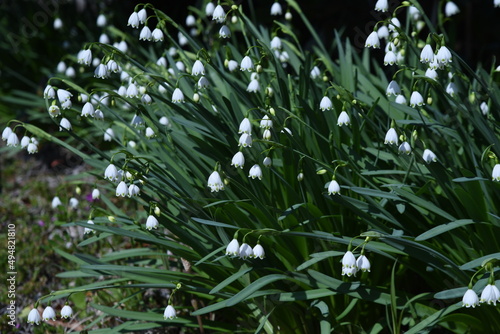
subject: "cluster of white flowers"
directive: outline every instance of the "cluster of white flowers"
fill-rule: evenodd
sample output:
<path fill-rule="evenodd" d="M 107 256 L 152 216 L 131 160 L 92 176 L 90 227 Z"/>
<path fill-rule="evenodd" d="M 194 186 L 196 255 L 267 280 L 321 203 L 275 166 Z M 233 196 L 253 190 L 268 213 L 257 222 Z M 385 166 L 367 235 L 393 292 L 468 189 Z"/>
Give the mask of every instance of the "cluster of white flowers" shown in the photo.
<path fill-rule="evenodd" d="M 56 321 L 56 315 L 55 311 L 51 306 L 47 306 L 44 310 L 41 316 L 37 308 L 34 308 L 29 312 L 27 320 L 28 323 L 33 324 L 39 325 L 42 320 L 47 322 L 48 321 Z M 71 307 L 67 304 L 63 306 L 60 312 L 61 318 L 66 319 L 73 317 L 73 311 Z"/>
<path fill-rule="evenodd" d="M 500 302 L 500 291 L 498 287 L 493 283 L 489 283 L 483 290 L 479 298 L 477 294 L 473 289 L 469 287 L 465 293 L 462 299 L 462 306 L 468 308 L 477 306 L 483 303 L 496 306 L 496 302 Z"/>
<path fill-rule="evenodd" d="M 347 251 L 344 255 L 342 259 L 342 275 L 345 275 L 349 277 L 356 276 L 357 271 L 370 272 L 371 266 L 370 262 L 367 257 L 363 254 L 359 255 L 357 260 L 354 255 L 351 251 Z"/>
<path fill-rule="evenodd" d="M 237 239 L 235 238 L 226 246 L 226 255 L 234 257 L 240 257 L 241 259 L 254 258 L 264 259 L 265 255 L 264 249 L 260 243 L 257 243 L 253 248 L 246 243 L 245 242 L 240 245 Z"/>

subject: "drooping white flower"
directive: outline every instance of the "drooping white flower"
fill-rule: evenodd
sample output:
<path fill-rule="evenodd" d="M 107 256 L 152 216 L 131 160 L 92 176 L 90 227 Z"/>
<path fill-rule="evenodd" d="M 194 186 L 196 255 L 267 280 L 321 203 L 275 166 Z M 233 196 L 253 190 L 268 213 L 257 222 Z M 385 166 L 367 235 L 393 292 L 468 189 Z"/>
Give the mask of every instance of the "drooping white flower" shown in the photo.
<path fill-rule="evenodd" d="M 11 147 L 17 147 L 19 145 L 19 141 L 18 137 L 15 132 L 11 132 L 7 139 L 7 141 L 6 146 Z"/>
<path fill-rule="evenodd" d="M 172 96 L 172 102 L 175 103 L 184 103 L 185 101 L 183 92 L 178 88 L 175 88 L 173 93 Z"/>
<path fill-rule="evenodd" d="M 97 16 L 96 25 L 99 27 L 105 27 L 107 23 L 107 20 L 105 15 L 103 14 L 99 14 L 98 18 Z"/>
<path fill-rule="evenodd" d="M 234 155 L 232 159 L 231 166 L 233 166 L 237 168 L 239 167 L 242 169 L 243 169 L 245 161 L 245 159 L 243 153 L 240 151 Z"/>
<path fill-rule="evenodd" d="M 270 167 L 272 164 L 272 159 L 270 157 L 266 156 L 263 160 L 263 165 L 266 167 Z"/>
<path fill-rule="evenodd" d="M 406 106 L 407 101 L 405 97 L 403 96 L 405 95 L 400 94 L 399 96 L 398 94 L 395 100 L 396 103 L 401 104 L 405 104 Z"/>
<path fill-rule="evenodd" d="M 42 319 L 45 321 L 51 320 L 54 321 L 56 320 L 56 315 L 54 310 L 51 306 L 47 306 L 44 310 L 42 314 Z"/>
<path fill-rule="evenodd" d="M 128 87 L 125 96 L 129 98 L 138 98 L 139 96 L 139 92 L 137 86 L 133 83 L 131 83 Z"/>
<path fill-rule="evenodd" d="M 385 55 L 384 60 L 384 64 L 385 66 L 390 65 L 392 66 L 393 65 L 397 62 L 397 58 L 396 54 L 392 51 L 388 51 Z"/>
<path fill-rule="evenodd" d="M 356 275 L 358 268 L 356 263 L 356 259 L 351 251 L 347 251 L 344 255 L 342 259 L 342 275 L 347 275 L 348 277 L 352 276 L 356 276 Z"/>
<path fill-rule="evenodd" d="M 148 94 L 144 94 L 143 96 L 142 94 L 141 101 L 145 104 L 150 105 L 153 101 L 150 95 Z"/>
<path fill-rule="evenodd" d="M 77 199 L 73 197 L 71 199 L 70 197 L 69 203 L 69 207 L 73 209 L 76 209 L 77 208 L 79 203 L 78 199 Z"/>
<path fill-rule="evenodd" d="M 500 292 L 498 288 L 493 284 L 488 284 L 483 290 L 480 297 L 480 303 L 487 303 L 488 305 L 492 304 L 496 306 L 496 302 L 500 301 Z"/>
<path fill-rule="evenodd" d="M 30 324 L 34 324 L 39 325 L 41 318 L 39 311 L 35 308 L 32 308 L 28 315 L 27 322 Z"/>
<path fill-rule="evenodd" d="M 398 137 L 397 133 L 395 129 L 391 127 L 387 132 L 385 136 L 384 144 L 397 145 L 398 145 Z"/>
<path fill-rule="evenodd" d="M 346 125 L 346 126 L 351 124 L 349 116 L 346 111 L 342 111 L 339 116 L 337 121 L 337 125 L 339 126 Z"/>
<path fill-rule="evenodd" d="M 480 105 L 480 109 L 481 109 L 483 115 L 486 116 L 489 112 L 489 108 L 487 103 L 483 101 Z"/>
<path fill-rule="evenodd" d="M 65 130 L 70 131 L 72 128 L 71 124 L 69 120 L 65 118 L 62 118 L 60 122 L 59 132 Z"/>
<path fill-rule="evenodd" d="M 425 76 L 431 79 L 436 80 L 438 76 L 438 74 L 436 70 L 431 68 L 428 68 L 425 73 Z"/>
<path fill-rule="evenodd" d="M 66 305 L 65 304 L 61 310 L 61 318 L 66 319 L 71 318 L 73 314 L 73 311 L 71 307 L 72 306 Z"/>
<path fill-rule="evenodd" d="M 118 170 L 114 164 L 109 164 L 105 170 L 104 174 L 104 178 L 110 180 L 110 181 L 114 181 L 117 180 L 118 176 Z"/>
<path fill-rule="evenodd" d="M 438 62 L 442 65 L 447 65 L 447 64 L 452 62 L 452 57 L 451 53 L 447 47 L 445 46 L 441 46 L 436 56 Z"/>
<path fill-rule="evenodd" d="M 58 207 L 58 206 L 62 206 L 62 203 L 58 196 L 55 196 L 52 200 L 51 205 L 52 209 L 54 209 Z"/>
<path fill-rule="evenodd" d="M 431 150 L 427 149 L 425 149 L 423 153 L 423 160 L 427 163 L 435 162 L 437 161 L 437 157 Z"/>
<path fill-rule="evenodd" d="M 61 107 L 64 109 L 70 109 L 72 107 L 72 103 L 71 100 L 67 100 L 61 103 Z"/>
<path fill-rule="evenodd" d="M 95 233 L 95 230 L 87 227 L 85 227 L 84 230 L 84 234 Z M 93 221 L 93 220 L 88 219 L 87 224 L 94 225 L 95 225 Z"/>
<path fill-rule="evenodd" d="M 246 70 L 250 72 L 254 70 L 254 65 L 252 60 L 249 56 L 245 56 L 242 60 L 240 65 L 240 69 L 241 71 L 245 71 Z"/>
<path fill-rule="evenodd" d="M 221 190 L 224 190 L 224 183 L 223 183 L 219 173 L 217 171 L 213 171 L 210 176 L 209 176 L 207 185 L 211 188 L 211 192 L 217 192 Z"/>
<path fill-rule="evenodd" d="M 58 17 L 54 20 L 53 25 L 53 26 L 55 30 L 59 30 L 63 27 L 63 23 L 61 19 Z"/>
<path fill-rule="evenodd" d="M 458 14 L 460 11 L 459 7 L 452 1 L 448 1 L 445 6 L 445 15 L 448 17 Z"/>
<path fill-rule="evenodd" d="M 212 14 L 212 20 L 213 20 L 219 23 L 224 23 L 226 18 L 226 14 L 222 6 L 221 5 L 217 5 L 214 10 Z"/>
<path fill-rule="evenodd" d="M 413 91 L 410 97 L 410 105 L 411 107 L 420 106 L 424 105 L 424 100 L 421 94 L 417 91 Z"/>
<path fill-rule="evenodd" d="M 110 41 L 108 36 L 106 35 L 108 34 L 102 33 L 99 37 L 99 43 L 106 44 L 110 44 Z"/>
<path fill-rule="evenodd" d="M 434 52 L 431 46 L 432 45 L 426 44 L 422 50 L 420 56 L 420 62 L 425 63 L 429 63 L 433 61 L 434 57 Z"/>
<path fill-rule="evenodd" d="M 376 11 L 387 12 L 388 10 L 388 0 L 378 0 L 375 5 L 375 9 Z"/>
<path fill-rule="evenodd" d="M 446 92 L 452 96 L 454 96 L 455 95 L 457 91 L 457 86 L 453 83 L 455 82 L 449 82 L 446 88 Z"/>
<path fill-rule="evenodd" d="M 258 244 L 254 246 L 253 251 L 253 258 L 257 258 L 264 259 L 265 255 L 265 253 L 264 249 L 260 243 L 258 243 Z"/>
<path fill-rule="evenodd" d="M 45 89 L 44 90 L 44 94 L 43 92 L 44 98 L 53 99 L 55 98 L 56 94 L 54 87 L 50 86 L 52 85 L 47 85 Z"/>
<path fill-rule="evenodd" d="M 314 79 L 318 78 L 321 74 L 320 69 L 316 66 L 314 66 L 310 73 L 311 78 Z"/>
<path fill-rule="evenodd" d="M 134 11 L 129 17 L 127 26 L 131 26 L 133 28 L 138 28 L 140 23 L 138 15 L 138 13 Z"/>
<path fill-rule="evenodd" d="M 356 261 L 356 265 L 358 269 L 364 272 L 370 272 L 371 266 L 370 262 L 366 256 L 365 255 L 360 255 L 357 259 Z"/>
<path fill-rule="evenodd" d="M 212 16 L 215 9 L 215 5 L 211 2 L 208 2 L 205 8 L 206 17 L 207 16 Z"/>
<path fill-rule="evenodd" d="M 398 18 L 396 17 L 392 17 L 390 20 L 388 28 L 391 32 L 397 32 L 397 28 L 400 28 L 401 26 L 401 24 Z"/>
<path fill-rule="evenodd" d="M 332 102 L 328 96 L 323 96 L 322 100 L 320 102 L 320 109 L 323 111 L 332 109 L 333 105 Z"/>
<path fill-rule="evenodd" d="M 278 36 L 274 36 L 270 43 L 271 50 L 281 50 L 282 46 L 282 44 L 281 40 Z"/>
<path fill-rule="evenodd" d="M 407 142 L 405 141 L 399 146 L 399 150 L 401 153 L 410 154 L 412 150 L 410 144 Z"/>
<path fill-rule="evenodd" d="M 495 181 L 500 181 L 500 164 L 495 164 L 495 165 L 492 172 L 492 180 Z"/>
<path fill-rule="evenodd" d="M 165 116 L 163 116 L 159 119 L 159 123 L 165 126 L 168 126 L 170 122 L 169 123 L 169 119 Z"/>
<path fill-rule="evenodd" d="M 238 65 L 239 65 L 237 61 L 233 60 L 229 60 L 227 66 L 229 71 L 231 72 L 235 71 L 238 67 Z"/>
<path fill-rule="evenodd" d="M 94 188 L 91 195 L 92 199 L 95 200 L 100 198 L 100 193 L 99 189 L 95 188 Z"/>
<path fill-rule="evenodd" d="M 205 69 L 203 64 L 200 60 L 196 60 L 194 64 L 193 65 L 191 74 L 195 76 L 202 75 L 206 74 L 205 73 Z"/>
<path fill-rule="evenodd" d="M 231 256 L 238 256 L 240 247 L 239 243 L 237 239 L 232 239 L 232 241 L 227 245 L 225 254 Z"/>
<path fill-rule="evenodd" d="M 270 15 L 275 16 L 282 15 L 282 7 L 280 3 L 276 1 L 276 3 L 275 1 L 271 7 L 270 11 Z"/>
<path fill-rule="evenodd" d="M 164 319 L 167 320 L 171 320 L 175 318 L 176 318 L 176 312 L 173 306 L 172 305 L 168 305 L 165 309 L 164 314 Z"/>
<path fill-rule="evenodd" d="M 493 0 L 495 8 L 496 7 L 500 7 L 500 0 Z"/>
<path fill-rule="evenodd" d="M 99 64 L 95 70 L 94 73 L 94 77 L 102 79 L 106 79 L 108 76 L 108 70 L 107 66 L 103 64 Z"/>
<path fill-rule="evenodd" d="M 267 129 L 271 128 L 273 124 L 272 120 L 270 119 L 268 115 L 264 115 L 260 122 L 260 128 Z"/>
<path fill-rule="evenodd" d="M 154 131 L 151 127 L 147 127 L 145 131 L 145 135 L 147 138 L 151 138 L 155 136 L 155 132 Z"/>
<path fill-rule="evenodd" d="M 92 104 L 93 103 L 88 102 L 86 103 L 85 103 L 82 109 L 81 117 L 86 117 L 90 116 L 93 117 L 95 112 L 94 108 Z"/>
<path fill-rule="evenodd" d="M 196 18 L 191 14 L 189 14 L 186 18 L 186 19 L 185 23 L 187 27 L 191 27 L 196 25 Z"/>
<path fill-rule="evenodd" d="M 239 251 L 239 256 L 241 259 L 245 259 L 249 257 L 251 258 L 253 255 L 253 249 L 246 243 L 244 243 L 240 246 Z"/>
<path fill-rule="evenodd" d="M 159 42 L 163 41 L 164 37 L 164 35 L 161 29 L 157 28 L 155 28 L 152 32 L 152 38 L 154 42 Z"/>
<path fill-rule="evenodd" d="M 386 95 L 388 96 L 393 95 L 397 95 L 401 94 L 401 90 L 399 85 L 398 84 L 395 80 L 392 80 L 388 85 L 386 91 Z"/>
<path fill-rule="evenodd" d="M 145 25 L 141 30 L 140 32 L 139 39 L 140 40 L 146 41 L 150 41 L 152 38 L 152 33 L 149 27 Z"/>
<path fill-rule="evenodd" d="M 255 93 L 260 91 L 260 85 L 258 80 L 256 79 L 252 79 L 254 80 L 251 80 L 246 89 L 248 92 Z"/>
<path fill-rule="evenodd" d="M 479 299 L 475 291 L 471 289 L 468 289 L 464 295 L 462 301 L 462 307 L 464 306 L 467 308 L 472 307 L 474 308 L 479 305 Z"/>
<path fill-rule="evenodd" d="M 118 185 L 116 189 L 116 196 L 119 197 L 124 197 L 128 195 L 128 188 L 125 182 L 123 181 L 121 181 Z"/>
<path fill-rule="evenodd" d="M 242 133 L 239 139 L 238 146 L 247 147 L 251 147 L 252 145 L 252 138 L 251 134 L 247 133 Z"/>
<path fill-rule="evenodd" d="M 27 147 L 27 150 L 29 154 L 33 154 L 38 152 L 38 148 L 37 144 L 33 143 L 29 143 Z"/>
<path fill-rule="evenodd" d="M 340 187 L 339 183 L 335 180 L 331 180 L 328 186 L 328 194 L 331 195 L 340 195 Z"/>
<path fill-rule="evenodd" d="M 131 184 L 128 188 L 128 197 L 130 197 L 137 196 L 140 192 L 140 188 L 135 184 Z"/>
<path fill-rule="evenodd" d="M 419 20 L 421 16 L 421 14 L 419 10 L 414 6 L 409 6 L 408 11 L 408 13 L 411 19 L 415 21 Z"/>
<path fill-rule="evenodd" d="M 106 129 L 106 130 L 104 134 L 104 141 L 106 141 L 110 142 L 115 135 L 113 129 L 110 128 Z"/>
<path fill-rule="evenodd" d="M 144 125 L 144 121 L 142 117 L 140 115 L 136 114 L 135 113 L 132 119 L 131 124 L 131 125 L 135 127 L 135 128 L 142 127 Z"/>
<path fill-rule="evenodd" d="M 378 34 L 379 39 L 387 39 L 389 36 L 389 31 L 387 27 L 388 26 L 383 25 L 379 27 L 377 31 L 377 36 Z"/>
<path fill-rule="evenodd" d="M 79 64 L 90 65 L 92 61 L 92 53 L 90 49 L 86 49 L 80 51 L 77 56 L 77 61 Z"/>
<path fill-rule="evenodd" d="M 146 222 L 146 229 L 148 230 L 157 229 L 159 223 L 157 219 L 157 218 L 152 215 L 149 215 Z"/>
<path fill-rule="evenodd" d="M 270 130 L 271 129 L 265 129 L 262 135 L 262 138 L 265 140 L 270 140 L 272 136 L 272 134 Z"/>
<path fill-rule="evenodd" d="M 69 91 L 62 89 L 57 89 L 57 94 L 59 102 L 62 103 L 68 100 L 73 96 Z"/>
<path fill-rule="evenodd" d="M 376 31 L 372 31 L 368 36 L 365 43 L 365 47 L 370 48 L 380 48 L 380 41 L 378 35 Z"/>
<path fill-rule="evenodd" d="M 21 148 L 25 148 L 29 145 L 30 141 L 30 139 L 27 135 L 23 136 L 20 142 L 20 144 Z"/>
<path fill-rule="evenodd" d="M 2 139 L 3 141 L 7 141 L 9 137 L 12 133 L 13 132 L 11 128 L 8 126 L 5 128 L 4 129 L 2 133 Z"/>
<path fill-rule="evenodd" d="M 258 164 L 254 164 L 251 168 L 249 172 L 248 178 L 249 177 L 251 177 L 253 179 L 258 178 L 260 181 L 262 178 L 262 172 L 261 168 Z"/>
<path fill-rule="evenodd" d="M 224 25 L 220 28 L 219 33 L 219 37 L 222 38 L 227 38 L 231 37 L 231 31 L 227 25 Z"/>
<path fill-rule="evenodd" d="M 137 13 L 139 21 L 142 24 L 144 24 L 147 18 L 147 12 L 145 8 L 143 8 Z"/>

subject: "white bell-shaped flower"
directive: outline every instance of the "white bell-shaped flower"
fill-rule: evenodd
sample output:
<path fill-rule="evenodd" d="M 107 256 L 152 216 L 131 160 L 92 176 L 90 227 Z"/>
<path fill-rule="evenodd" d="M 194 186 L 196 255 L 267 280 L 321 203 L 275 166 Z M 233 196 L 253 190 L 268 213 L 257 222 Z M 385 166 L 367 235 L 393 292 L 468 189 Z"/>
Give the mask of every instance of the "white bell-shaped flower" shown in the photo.
<path fill-rule="evenodd" d="M 282 11 L 283 12 L 281 4 L 277 1 L 275 1 L 272 5 L 270 11 L 270 15 L 275 16 L 282 15 Z"/>
<path fill-rule="evenodd" d="M 242 259 L 251 258 L 253 255 L 253 249 L 246 243 L 244 243 L 240 246 L 239 251 L 239 257 Z"/>
<path fill-rule="evenodd" d="M 56 319 L 56 314 L 54 310 L 51 306 L 47 306 L 44 310 L 42 314 L 42 318 L 44 321 L 48 321 L 50 320 L 55 321 Z"/>
<path fill-rule="evenodd" d="M 245 159 L 243 153 L 240 151 L 234 155 L 232 159 L 231 166 L 235 166 L 234 167 L 243 169 L 245 163 Z"/>
<path fill-rule="evenodd" d="M 127 26 L 131 26 L 133 28 L 138 28 L 140 23 L 138 15 L 138 13 L 134 11 L 129 17 Z"/>
<path fill-rule="evenodd" d="M 323 96 L 322 100 L 320 102 L 320 109 L 323 111 L 332 109 L 333 105 L 332 102 L 328 96 Z"/>
<path fill-rule="evenodd" d="M 423 153 L 423 160 L 427 163 L 435 162 L 437 161 L 437 157 L 431 150 L 427 149 L 425 149 Z"/>
<path fill-rule="evenodd" d="M 262 172 L 261 168 L 258 164 L 254 164 L 251 168 L 249 172 L 248 178 L 249 177 L 253 179 L 258 178 L 260 181 L 262 178 Z"/>
<path fill-rule="evenodd" d="M 356 276 L 356 275 L 358 268 L 356 263 L 356 259 L 351 251 L 347 251 L 344 255 L 342 259 L 342 275 L 347 275 L 348 277 L 352 276 Z"/>
<path fill-rule="evenodd" d="M 178 88 L 175 88 L 173 93 L 172 96 L 172 102 L 175 103 L 184 103 L 185 101 L 184 95 L 182 91 Z"/>
<path fill-rule="evenodd" d="M 212 20 L 213 20 L 219 23 L 224 23 L 226 18 L 226 14 L 222 6 L 221 5 L 217 5 L 214 10 L 212 14 Z"/>
<path fill-rule="evenodd" d="M 479 299 L 475 291 L 471 289 L 468 289 L 464 295 L 462 301 L 462 306 L 467 308 L 472 307 L 474 308 L 479 305 Z"/>
<path fill-rule="evenodd" d="M 424 100 L 421 94 L 417 91 L 413 91 L 410 97 L 410 105 L 411 107 L 422 106 L 424 105 Z"/>
<path fill-rule="evenodd" d="M 399 151 L 402 153 L 406 154 L 410 154 L 412 150 L 410 144 L 406 141 L 403 141 L 399 147 Z"/>
<path fill-rule="evenodd" d="M 372 31 L 368 36 L 365 43 L 365 47 L 368 48 L 380 48 L 380 41 L 378 35 L 376 31 Z"/>
<path fill-rule="evenodd" d="M 375 11 L 387 12 L 389 7 L 388 4 L 388 0 L 378 0 L 375 5 Z"/>
<path fill-rule="evenodd" d="M 149 215 L 146 222 L 146 229 L 148 230 L 157 229 L 159 223 L 157 219 L 157 218 L 152 215 Z"/>
<path fill-rule="evenodd" d="M 460 11 L 459 7 L 452 1 L 448 1 L 445 6 L 445 9 L 444 9 L 446 17 L 449 17 L 458 14 Z"/>
<path fill-rule="evenodd" d="M 388 85 L 386 91 L 386 95 L 389 96 L 393 95 L 397 95 L 401 94 L 401 90 L 399 85 L 398 84 L 395 80 L 392 80 Z"/>
<path fill-rule="evenodd" d="M 335 180 L 331 180 L 328 186 L 328 194 L 331 195 L 340 195 L 340 187 L 339 183 Z"/>
<path fill-rule="evenodd" d="M 221 190 L 224 190 L 224 183 L 223 183 L 219 173 L 216 171 L 215 171 L 209 176 L 207 185 L 211 188 L 211 192 L 217 192 Z"/>
<path fill-rule="evenodd" d="M 236 239 L 232 239 L 232 241 L 227 245 L 225 254 L 229 256 L 238 256 L 239 254 L 239 250 L 240 246 L 238 240 Z"/>
<path fill-rule="evenodd" d="M 337 125 L 339 126 L 346 125 L 346 126 L 351 124 L 349 116 L 346 111 L 342 111 L 339 116 L 337 121 Z"/>
<path fill-rule="evenodd" d="M 395 129 L 391 127 L 386 133 L 384 143 L 387 144 L 394 145 L 398 145 L 398 137 L 397 133 Z"/>
<path fill-rule="evenodd" d="M 358 269 L 364 272 L 370 272 L 371 266 L 370 262 L 366 256 L 365 255 L 360 255 L 357 259 L 356 261 L 356 265 Z"/>
<path fill-rule="evenodd" d="M 240 66 L 240 70 L 243 71 L 253 71 L 254 69 L 254 65 L 252 60 L 249 56 L 245 56 L 242 60 Z"/>
<path fill-rule="evenodd" d="M 231 31 L 227 25 L 224 25 L 220 28 L 219 33 L 219 37 L 222 38 L 227 38 L 231 37 Z"/>
<path fill-rule="evenodd" d="M 258 243 L 258 244 L 254 246 L 253 251 L 253 258 L 265 259 L 265 253 L 264 249 L 260 243 Z"/>
<path fill-rule="evenodd" d="M 175 318 L 176 318 L 176 312 L 173 306 L 171 305 L 169 305 L 165 308 L 164 313 L 164 320 L 171 320 Z"/>
<path fill-rule="evenodd" d="M 420 62 L 425 63 L 429 63 L 433 61 L 434 57 L 434 52 L 432 48 L 429 44 L 426 44 L 422 50 L 420 56 Z"/>

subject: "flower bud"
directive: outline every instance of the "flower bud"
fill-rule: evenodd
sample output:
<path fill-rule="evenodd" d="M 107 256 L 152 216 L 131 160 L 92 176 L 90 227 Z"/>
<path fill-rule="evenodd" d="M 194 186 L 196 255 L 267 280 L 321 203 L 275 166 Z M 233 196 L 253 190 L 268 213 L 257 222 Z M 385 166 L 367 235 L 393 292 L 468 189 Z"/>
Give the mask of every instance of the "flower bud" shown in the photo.
<path fill-rule="evenodd" d="M 111 222 L 115 222 L 116 220 L 114 216 L 108 216 L 108 220 Z"/>

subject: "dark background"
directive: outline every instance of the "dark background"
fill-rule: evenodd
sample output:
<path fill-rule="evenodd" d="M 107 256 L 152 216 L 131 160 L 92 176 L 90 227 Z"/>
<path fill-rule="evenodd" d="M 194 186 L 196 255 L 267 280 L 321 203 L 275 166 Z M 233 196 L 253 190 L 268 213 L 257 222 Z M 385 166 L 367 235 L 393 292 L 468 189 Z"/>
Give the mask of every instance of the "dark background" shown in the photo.
<path fill-rule="evenodd" d="M 66 54 L 75 54 L 87 42 L 97 37 L 103 29 L 96 27 L 95 21 L 99 13 L 103 12 L 114 25 L 123 31 L 127 31 L 127 20 L 138 1 L 125 1 L 111 0 L 99 1 L 77 0 L 20 0 L 0 0 L 0 9 L 3 14 L 0 19 L 0 32 L 3 36 L 0 42 L 0 97 L 8 95 L 14 90 L 22 90 L 30 92 L 38 92 L 45 87 L 46 81 L 57 64 Z M 500 27 L 500 8 L 493 8 L 493 0 L 456 0 L 462 12 L 444 24 L 453 49 L 475 69 L 479 62 L 487 69 L 496 64 L 495 59 L 500 53 L 499 33 Z M 374 11 L 376 0 L 353 0 L 349 1 L 299 0 L 304 12 L 327 45 L 334 37 L 334 30 L 340 31 L 343 38 L 350 39 L 357 52 L 361 52 L 367 35 L 371 32 L 375 23 L 389 14 Z M 193 6 L 204 8 L 206 1 L 194 0 L 185 1 L 181 0 L 169 1 L 150 1 L 170 16 L 182 23 L 189 12 L 188 7 Z M 253 5 L 259 20 L 270 23 L 274 19 L 269 14 L 269 10 L 274 0 L 254 0 Z M 296 28 L 295 32 L 306 47 L 312 42 L 306 29 L 302 26 L 298 14 L 294 13 L 293 23 Z M 440 1 L 420 1 L 433 23 L 437 21 L 438 8 Z M 52 26 L 55 16 L 61 17 L 65 26 L 57 32 Z M 1 113 L 12 113 L 7 104 L 1 103 L 0 108 Z M 401 1 L 389 0 L 390 7 L 395 8 Z M 249 6 L 248 1 L 237 1 L 243 6 Z M 404 13 L 397 16 L 404 23 Z"/>

